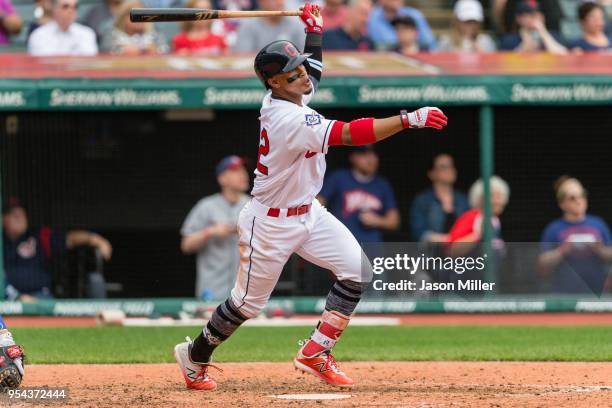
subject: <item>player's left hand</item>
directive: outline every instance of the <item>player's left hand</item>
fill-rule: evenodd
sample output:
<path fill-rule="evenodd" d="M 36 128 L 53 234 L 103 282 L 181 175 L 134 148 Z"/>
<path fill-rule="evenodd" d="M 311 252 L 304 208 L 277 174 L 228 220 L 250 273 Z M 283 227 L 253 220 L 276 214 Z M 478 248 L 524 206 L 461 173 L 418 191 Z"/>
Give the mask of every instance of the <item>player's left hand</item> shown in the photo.
<path fill-rule="evenodd" d="M 302 13 L 299 17 L 306 26 L 306 33 L 323 33 L 323 19 L 321 15 L 320 8 L 318 5 L 313 5 L 307 2 L 303 7 L 299 7 Z"/>
<path fill-rule="evenodd" d="M 447 125 L 448 119 L 444 113 L 438 107 L 424 107 L 412 112 L 408 113 L 409 128 L 421 128 L 428 127 L 440 130 Z"/>

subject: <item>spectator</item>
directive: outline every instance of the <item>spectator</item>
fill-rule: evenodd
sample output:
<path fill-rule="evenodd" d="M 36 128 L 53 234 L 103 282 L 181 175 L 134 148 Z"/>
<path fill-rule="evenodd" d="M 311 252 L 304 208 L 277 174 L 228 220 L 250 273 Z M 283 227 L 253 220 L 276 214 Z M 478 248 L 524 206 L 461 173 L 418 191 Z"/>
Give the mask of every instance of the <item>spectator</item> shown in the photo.
<path fill-rule="evenodd" d="M 168 47 L 165 39 L 155 31 L 152 24 L 142 23 L 135 23 L 130 21 L 129 13 L 131 8 L 138 8 L 143 7 L 141 1 L 125 1 L 121 6 L 117 14 L 113 30 L 110 37 L 110 46 L 105 45 L 105 48 L 109 48 L 113 54 L 130 55 L 162 54 L 168 51 Z"/>
<path fill-rule="evenodd" d="M 455 222 L 463 213 L 469 210 L 468 200 L 465 194 L 453 188 L 457 177 L 457 171 L 452 157 L 444 152 L 434 156 L 427 174 L 432 183 L 432 187 L 418 194 L 413 201 L 410 210 L 410 222 L 411 236 L 414 241 L 433 243 L 447 242 L 449 238 L 448 233 Z"/>
<path fill-rule="evenodd" d="M 77 0 L 52 0 L 52 20 L 32 32 L 28 41 L 28 49 L 30 54 L 36 56 L 92 56 L 98 54 L 98 49 L 95 34 L 93 30 L 76 22 L 78 5 Z"/>
<path fill-rule="evenodd" d="M 236 272 L 239 266 L 239 254 L 236 250 L 238 242 L 237 228 L 238 216 L 244 205 L 248 202 L 249 198 L 245 193 L 249 187 L 249 178 L 242 159 L 236 156 L 228 156 L 219 163 L 216 168 L 217 181 L 221 188 L 221 192 L 201 199 L 189 213 L 184 222 L 181 231 L 182 236 L 181 245 L 182 252 L 186 254 L 197 253 L 197 272 L 195 296 L 206 300 L 227 298 L 233 286 Z"/>
<path fill-rule="evenodd" d="M 114 22 L 124 0 L 105 0 L 94 5 L 87 13 L 84 17 L 81 22 L 85 25 L 93 29 L 96 34 L 98 44 L 100 52 L 108 52 L 111 50 L 106 48 L 110 43 L 110 41 L 107 37 L 111 34 Z"/>
<path fill-rule="evenodd" d="M 472 209 L 462 214 L 457 220 L 450 230 L 448 238 L 448 243 L 458 243 L 475 244 L 481 242 L 483 231 L 483 210 L 484 202 L 483 198 L 484 192 L 484 184 L 481 178 L 471 186 L 469 193 L 469 201 Z M 501 224 L 499 218 L 503 212 L 509 200 L 510 190 L 508 184 L 498 176 L 493 175 L 490 179 L 491 197 L 492 217 L 491 222 L 493 229 L 493 245 L 496 249 L 503 245 L 501 238 Z M 468 245 L 462 245 L 455 247 L 461 251 L 469 251 L 474 246 Z M 458 254 L 456 250 L 454 254 Z"/>
<path fill-rule="evenodd" d="M 213 8 L 220 10 L 253 10 L 256 8 L 256 4 L 255 0 L 213 0 Z"/>
<path fill-rule="evenodd" d="M 322 189 L 318 198 L 321 203 L 327 206 L 334 215 L 347 226 L 359 242 L 381 242 L 383 238 L 382 231 L 392 231 L 398 229 L 400 222 L 400 217 L 393 191 L 387 179 L 377 174 L 379 162 L 379 158 L 372 145 L 353 148 L 349 155 L 351 169 L 340 169 L 331 174 L 325 181 Z"/>
<path fill-rule="evenodd" d="M 541 237 L 541 248 L 543 252 L 539 258 L 539 269 L 543 276 L 551 276 L 551 291 L 558 293 L 593 293 L 600 295 L 603 291 L 608 269 L 607 265 L 612 261 L 612 238 L 609 227 L 603 219 L 587 213 L 588 201 L 586 192 L 582 184 L 578 179 L 562 176 L 555 184 L 556 196 L 558 204 L 563 213 L 562 217 L 555 220 L 548 224 Z"/>
<path fill-rule="evenodd" d="M 303 28 L 298 19 L 294 19 L 283 17 L 267 17 L 263 18 L 248 19 L 240 23 L 236 41 L 232 50 L 239 52 L 254 52 L 258 51 L 268 44 L 279 39 L 288 40 L 295 44 L 297 48 L 303 49 L 305 40 L 305 33 Z M 285 10 L 284 0 L 259 0 L 259 5 L 261 10 Z"/>
<path fill-rule="evenodd" d="M 483 9 L 481 3 L 476 0 L 460 0 L 455 4 L 454 11 L 454 16 L 453 31 L 451 35 L 443 35 L 440 39 L 438 46 L 438 50 L 444 52 L 467 52 L 488 53 L 493 52 L 497 49 L 494 40 L 487 34 L 480 32 L 484 17 Z"/>
<path fill-rule="evenodd" d="M 348 12 L 347 17 L 342 26 L 332 30 L 325 31 L 323 35 L 323 48 L 326 50 L 349 50 L 368 51 L 373 49 L 374 45 L 371 39 L 365 34 L 367 27 L 368 15 L 372 7 L 371 0 L 351 0 L 350 6 Z"/>
<path fill-rule="evenodd" d="M 27 37 L 28 41 L 32 32 L 36 29 L 52 20 L 52 16 L 53 12 L 52 7 L 52 0 L 36 0 L 36 6 L 34 10 L 34 20 L 30 22 L 28 28 Z"/>
<path fill-rule="evenodd" d="M 612 49 L 612 34 L 606 35 L 605 30 L 606 21 L 604 9 L 600 4 L 593 2 L 584 2 L 578 8 L 578 15 L 583 34 L 582 38 L 574 42 L 572 48 L 590 52 L 604 51 Z"/>
<path fill-rule="evenodd" d="M 392 49 L 398 46 L 398 39 L 394 28 L 391 23 L 396 17 L 403 16 L 409 16 L 416 22 L 419 34 L 420 47 L 423 49 L 434 50 L 436 46 L 434 34 L 422 13 L 413 7 L 403 6 L 403 0 L 379 0 L 377 5 L 370 14 L 368 22 L 368 34 L 372 39 L 378 48 Z"/>
<path fill-rule="evenodd" d="M 560 23 L 564 16 L 559 0 L 494 0 L 493 5 L 493 18 L 500 34 L 512 32 L 516 29 L 515 23 L 518 10 L 522 7 L 522 3 L 526 2 L 542 11 L 547 30 L 556 34 L 560 32 Z"/>
<path fill-rule="evenodd" d="M 0 0 L 0 46 L 8 44 L 10 35 L 14 35 L 19 34 L 22 28 L 22 20 L 16 12 L 10 0 Z"/>
<path fill-rule="evenodd" d="M 427 49 L 420 49 L 418 38 L 418 32 L 415 21 L 411 17 L 406 16 L 402 17 L 398 17 L 391 22 L 396 31 L 398 39 L 398 44 L 395 51 L 406 55 L 416 54 L 422 51 L 427 51 Z"/>
<path fill-rule="evenodd" d="M 348 16 L 348 8 L 345 4 L 344 0 L 326 0 L 324 6 L 321 11 L 326 30 L 332 30 L 340 27 L 347 18 Z"/>
<path fill-rule="evenodd" d="M 223 53 L 227 50 L 227 46 L 223 37 L 212 33 L 213 20 L 201 20 L 196 22 L 187 21 L 182 23 L 183 31 L 173 39 L 174 51 L 183 55 L 193 54 L 204 55 L 218 55 Z M 187 5 L 188 8 L 197 8 L 210 9 L 211 5 L 210 0 L 191 0 Z"/>
<path fill-rule="evenodd" d="M 560 37 L 556 34 L 551 34 L 546 28 L 544 24 L 544 19 L 537 5 L 528 1 L 524 1 L 518 5 L 516 12 L 516 20 L 517 28 L 514 32 L 505 34 L 502 38 L 500 49 L 505 50 L 512 50 L 520 52 L 535 52 L 544 50 L 550 53 L 563 55 L 567 54 L 567 50 L 562 44 Z"/>
<path fill-rule="evenodd" d="M 109 260 L 112 253 L 112 247 L 106 239 L 99 235 L 91 232 L 80 230 L 73 230 L 66 233 L 49 227 L 35 228 L 30 227 L 25 209 L 16 199 L 10 199 L 8 205 L 3 206 L 3 243 L 4 265 L 6 274 L 7 294 L 10 300 L 32 301 L 37 299 L 52 298 L 51 288 L 52 280 L 48 267 L 53 259 L 62 255 L 69 249 L 82 245 L 86 245 L 98 248 L 105 260 Z M 90 276 L 89 284 L 104 285 L 104 279 L 100 276 Z M 98 288 L 91 290 L 99 292 Z"/>

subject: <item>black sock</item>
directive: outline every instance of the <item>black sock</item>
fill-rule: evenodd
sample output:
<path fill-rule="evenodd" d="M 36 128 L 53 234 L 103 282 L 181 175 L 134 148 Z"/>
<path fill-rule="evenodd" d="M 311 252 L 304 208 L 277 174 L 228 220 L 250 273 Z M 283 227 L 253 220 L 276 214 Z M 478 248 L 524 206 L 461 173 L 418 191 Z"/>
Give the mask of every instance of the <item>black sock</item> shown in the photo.
<path fill-rule="evenodd" d="M 192 362 L 199 363 L 208 363 L 214 350 L 219 344 L 211 344 L 205 337 L 203 332 L 200 333 L 193 342 L 191 349 L 190 357 Z"/>
<path fill-rule="evenodd" d="M 237 309 L 233 304 L 229 298 L 225 302 L 219 305 L 202 331 L 194 341 L 191 349 L 190 358 L 195 363 L 205 363 L 209 362 L 214 349 L 234 333 L 243 322 L 247 320 Z"/>

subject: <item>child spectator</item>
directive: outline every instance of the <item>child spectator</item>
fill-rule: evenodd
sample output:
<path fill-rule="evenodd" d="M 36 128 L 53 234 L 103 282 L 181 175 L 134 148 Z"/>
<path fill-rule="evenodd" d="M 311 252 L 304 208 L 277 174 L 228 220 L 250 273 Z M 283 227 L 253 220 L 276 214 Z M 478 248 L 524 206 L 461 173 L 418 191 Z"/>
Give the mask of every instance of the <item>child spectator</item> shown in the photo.
<path fill-rule="evenodd" d="M 28 40 L 28 50 L 31 55 L 38 56 L 93 56 L 98 53 L 98 49 L 94 31 L 90 28 L 76 22 L 78 5 L 77 0 L 52 0 L 51 4 L 52 10 L 52 20 L 43 25 L 32 32 Z"/>
<path fill-rule="evenodd" d="M 368 24 L 368 34 L 372 39 L 378 48 L 387 49 L 392 49 L 396 47 L 398 43 L 397 33 L 391 23 L 396 17 L 403 16 L 410 16 L 416 23 L 419 34 L 420 48 L 431 50 L 435 49 L 436 44 L 434 35 L 424 15 L 418 10 L 412 7 L 404 6 L 402 0 L 379 0 L 370 14 Z"/>
<path fill-rule="evenodd" d="M 325 31 L 323 34 L 323 48 L 326 50 L 345 50 L 368 51 L 373 50 L 374 44 L 370 38 L 364 33 L 367 31 L 368 15 L 372 7 L 371 0 L 351 0 L 350 6 L 348 12 L 347 17 L 342 26 L 332 30 Z"/>
<path fill-rule="evenodd" d="M 420 50 L 418 38 L 418 32 L 416 22 L 410 17 L 404 16 L 402 17 L 398 17 L 391 22 L 396 31 L 398 40 L 398 44 L 395 51 L 405 55 L 417 54 L 421 51 L 427 51 L 427 49 Z"/>
<path fill-rule="evenodd" d="M 17 14 L 10 0 L 0 0 L 0 46 L 8 44 L 9 36 L 17 34 L 21 31 L 22 25 L 22 20 Z"/>
<path fill-rule="evenodd" d="M 606 24 L 604 8 L 600 4 L 593 2 L 583 2 L 578 8 L 578 16 L 582 29 L 583 37 L 572 44 L 572 48 L 588 52 L 606 51 L 612 49 L 612 34 L 605 34 L 605 28 Z"/>
<path fill-rule="evenodd" d="M 476 0 L 460 0 L 455 4 L 454 11 L 455 17 L 452 35 L 443 35 L 439 40 L 438 50 L 442 52 L 471 52 L 486 53 L 493 52 L 497 49 L 495 43 L 489 35 L 480 32 L 484 17 L 483 9 L 481 3 Z"/>
<path fill-rule="evenodd" d="M 544 18 L 537 4 L 530 1 L 524 1 L 518 5 L 515 18 L 516 28 L 514 32 L 508 33 L 502 37 L 500 49 L 505 50 L 513 50 L 519 52 L 529 52 L 546 51 L 553 54 L 566 55 L 567 51 L 560 38 L 557 34 L 551 34 L 544 25 Z"/>
<path fill-rule="evenodd" d="M 200 20 L 195 22 L 187 21 L 182 23 L 183 31 L 173 38 L 174 51 L 179 54 L 186 55 L 190 54 L 209 55 L 218 55 L 224 53 L 228 48 L 223 36 L 217 35 L 212 32 L 214 22 L 210 20 Z M 197 8 L 210 9 L 211 5 L 210 0 L 191 0 L 187 5 L 188 8 Z"/>
<path fill-rule="evenodd" d="M 152 24 L 148 23 L 134 23 L 130 21 L 129 12 L 131 8 L 139 8 L 144 7 L 140 1 L 125 1 L 118 12 L 113 31 L 110 37 L 111 42 L 110 47 L 111 52 L 116 54 L 127 55 L 160 54 L 168 51 L 168 47 L 165 39 L 154 30 Z"/>

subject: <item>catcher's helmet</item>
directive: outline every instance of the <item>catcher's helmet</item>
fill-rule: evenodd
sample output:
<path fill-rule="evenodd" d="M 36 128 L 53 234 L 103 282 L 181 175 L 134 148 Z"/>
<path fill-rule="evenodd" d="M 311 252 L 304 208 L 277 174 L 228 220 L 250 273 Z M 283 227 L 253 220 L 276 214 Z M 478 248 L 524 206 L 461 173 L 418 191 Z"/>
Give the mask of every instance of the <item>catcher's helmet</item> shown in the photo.
<path fill-rule="evenodd" d="M 257 75 L 267 89 L 271 88 L 267 83 L 267 79 L 279 74 L 289 72 L 295 69 L 300 65 L 304 63 L 311 54 L 307 53 L 300 53 L 297 48 L 292 42 L 284 40 L 278 40 L 267 45 L 256 55 L 254 63 L 254 68 Z"/>

